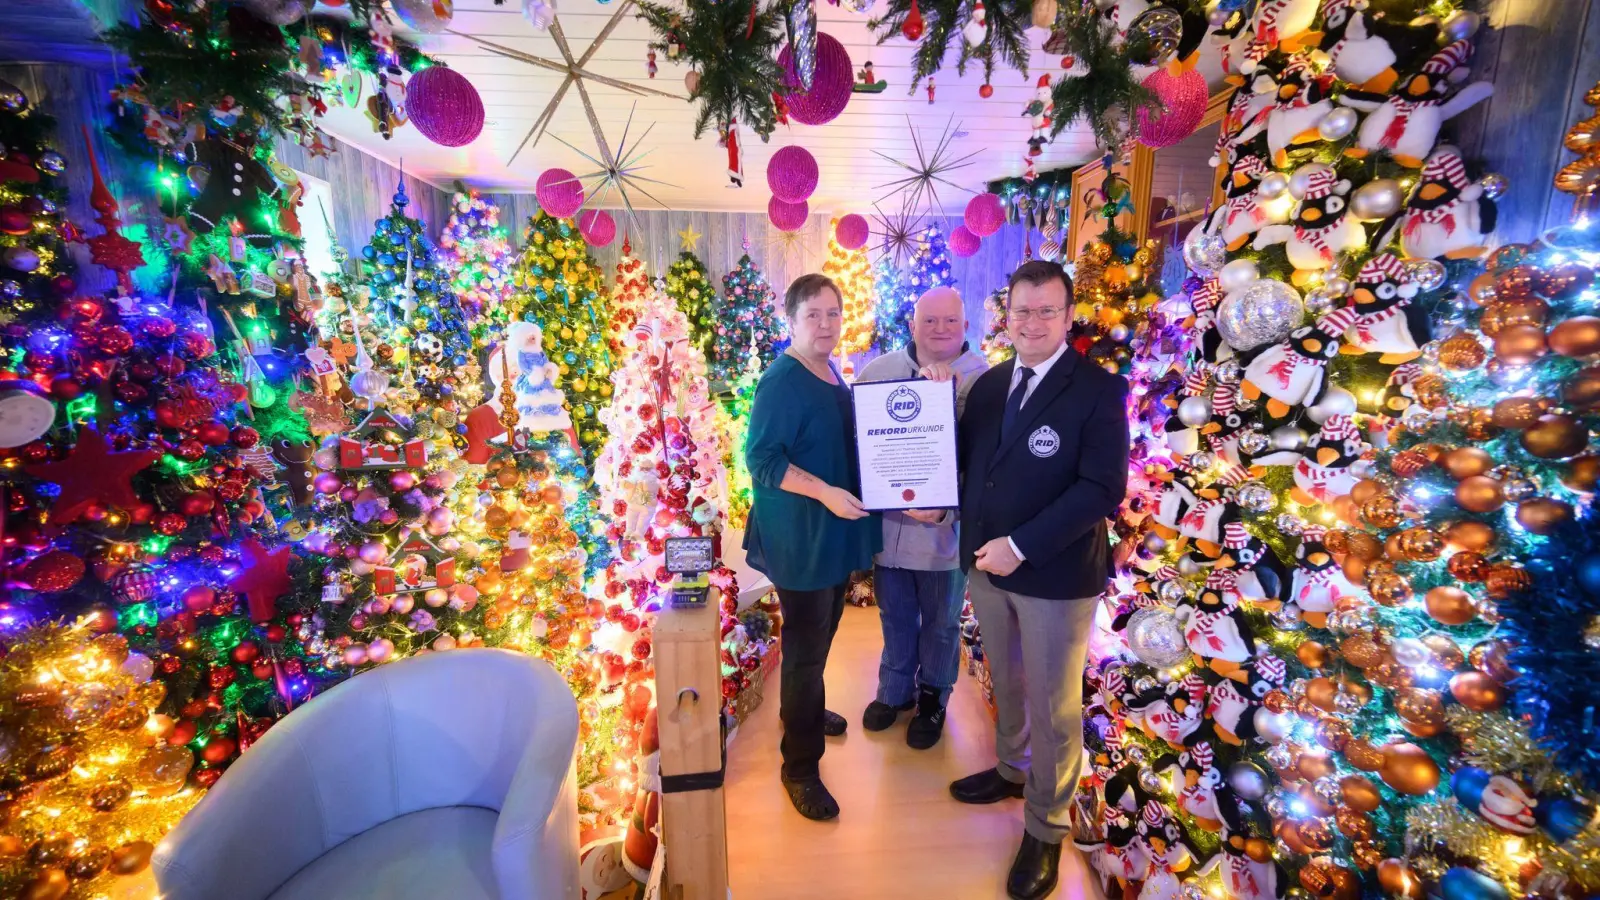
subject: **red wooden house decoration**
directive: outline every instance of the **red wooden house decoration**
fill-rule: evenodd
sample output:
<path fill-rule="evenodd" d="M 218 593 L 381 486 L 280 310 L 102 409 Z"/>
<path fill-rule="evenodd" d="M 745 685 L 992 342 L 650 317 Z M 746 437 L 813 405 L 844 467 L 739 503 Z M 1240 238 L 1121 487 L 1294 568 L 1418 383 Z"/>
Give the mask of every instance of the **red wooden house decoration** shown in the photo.
<path fill-rule="evenodd" d="M 381 595 L 423 592 L 435 588 L 447 588 L 455 585 L 455 558 L 437 547 L 424 533 L 416 532 L 403 541 L 385 564 L 376 568 L 373 573 L 374 593 Z"/>
<path fill-rule="evenodd" d="M 410 431 L 384 409 L 375 409 L 354 429 L 339 438 L 339 456 L 340 468 L 348 470 L 370 470 L 404 468 L 422 468 L 427 462 L 426 442 L 414 438 L 396 447 L 373 440 L 373 435 L 380 430 L 392 430 L 406 435 Z"/>

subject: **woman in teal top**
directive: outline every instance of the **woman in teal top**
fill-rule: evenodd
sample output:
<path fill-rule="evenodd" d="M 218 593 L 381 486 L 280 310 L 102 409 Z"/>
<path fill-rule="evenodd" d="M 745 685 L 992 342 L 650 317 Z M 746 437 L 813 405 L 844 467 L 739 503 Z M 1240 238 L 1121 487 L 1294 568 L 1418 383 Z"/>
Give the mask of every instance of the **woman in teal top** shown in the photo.
<path fill-rule="evenodd" d="M 842 303 L 837 287 L 823 275 L 809 274 L 794 280 L 785 295 L 792 345 L 764 372 L 754 395 L 745 453 L 753 484 L 753 500 L 744 544 L 749 564 L 769 577 L 777 589 L 784 621 L 780 715 L 784 727 L 782 780 L 795 808 L 810 819 L 829 819 L 838 815 L 838 805 L 819 778 L 826 734 L 844 734 L 845 719 L 825 709 L 823 674 L 831 643 L 843 610 L 846 583 L 852 571 L 869 569 L 883 537 L 878 519 L 864 511 L 856 494 L 859 489 L 851 394 L 829 361 L 841 335 Z"/>

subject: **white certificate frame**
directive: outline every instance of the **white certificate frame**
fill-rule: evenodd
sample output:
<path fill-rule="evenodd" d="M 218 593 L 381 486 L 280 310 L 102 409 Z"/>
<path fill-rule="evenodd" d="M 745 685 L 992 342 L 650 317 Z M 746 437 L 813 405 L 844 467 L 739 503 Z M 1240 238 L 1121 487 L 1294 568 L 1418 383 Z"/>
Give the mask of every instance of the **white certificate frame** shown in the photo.
<path fill-rule="evenodd" d="M 853 383 L 852 398 L 855 415 L 855 440 L 863 509 L 874 512 L 914 509 L 942 510 L 959 508 L 956 430 L 956 388 L 954 380 L 939 383 L 920 378 Z M 907 392 L 917 397 L 914 409 L 904 399 Z M 899 412 L 890 406 L 890 397 L 896 398 Z"/>

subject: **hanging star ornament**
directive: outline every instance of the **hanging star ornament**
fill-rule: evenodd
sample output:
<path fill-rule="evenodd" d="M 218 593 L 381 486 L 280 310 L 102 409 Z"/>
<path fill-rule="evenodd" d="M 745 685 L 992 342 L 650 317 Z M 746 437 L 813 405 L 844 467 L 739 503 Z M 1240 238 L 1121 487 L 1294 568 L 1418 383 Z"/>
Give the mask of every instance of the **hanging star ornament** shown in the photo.
<path fill-rule="evenodd" d="M 291 548 L 286 545 L 271 550 L 267 549 L 253 536 L 241 545 L 241 570 L 229 580 L 229 587 L 237 593 L 245 595 L 251 620 L 258 623 L 270 621 L 275 615 L 277 599 L 290 590 L 291 580 L 288 571 Z"/>
<path fill-rule="evenodd" d="M 691 222 L 686 228 L 679 231 L 680 243 L 682 249 L 692 253 L 697 251 L 698 242 L 703 235 L 699 232 L 695 230 L 694 226 Z"/>
<path fill-rule="evenodd" d="M 766 247 L 769 266 L 772 260 L 786 260 L 793 258 L 799 262 L 802 269 L 809 269 L 813 251 L 802 230 L 786 231 L 769 226 Z"/>
<path fill-rule="evenodd" d="M 954 182 L 945 176 L 959 169 L 972 165 L 972 160 L 982 153 L 981 149 L 958 157 L 951 148 L 955 136 L 961 129 L 953 124 L 953 114 L 936 144 L 925 145 L 918 132 L 907 118 L 916 157 L 915 166 L 874 149 L 875 153 L 906 170 L 910 174 L 876 187 L 889 190 L 879 201 L 903 191 L 908 196 L 905 205 L 911 209 L 926 208 L 937 213 L 943 209 L 938 196 L 936 182 L 966 193 L 977 193 Z"/>
<path fill-rule="evenodd" d="M 901 265 L 914 254 L 920 242 L 920 236 L 924 228 L 922 214 L 913 211 L 908 198 L 899 215 L 891 216 L 886 213 L 874 202 L 875 212 L 872 217 L 876 224 L 875 231 L 880 239 L 874 249 L 876 262 L 888 256 L 896 266 Z"/>
<path fill-rule="evenodd" d="M 642 186 L 646 183 L 671 187 L 675 185 L 637 174 L 648 166 L 640 165 L 650 151 L 637 149 L 637 144 L 643 141 L 653 128 L 653 123 L 631 146 L 628 139 L 633 113 L 631 109 L 617 151 L 613 154 L 597 121 L 590 119 L 599 154 L 598 158 L 578 148 L 558 135 L 552 135 L 555 139 L 597 166 L 598 170 L 573 177 L 578 181 L 585 182 L 585 198 L 580 208 L 599 208 L 615 191 L 626 211 L 631 229 L 636 232 L 642 230 L 629 193 L 630 189 L 639 192 L 665 209 L 666 205 Z"/>
<path fill-rule="evenodd" d="M 581 57 L 575 58 L 565 36 L 559 17 L 553 19 L 548 30 L 562 58 L 555 60 L 516 50 L 470 34 L 449 29 L 449 33 L 471 40 L 494 54 L 565 74 L 562 82 L 507 162 L 508 167 L 531 141 L 536 146 L 547 129 L 569 88 L 576 86 L 586 114 L 598 140 L 603 144 L 597 118 L 585 82 L 590 81 L 608 86 L 639 96 L 649 95 L 685 100 L 682 96 L 598 74 L 586 68 L 600 47 L 634 6 L 633 0 L 623 0 Z"/>
<path fill-rule="evenodd" d="M 60 492 L 48 513 L 48 523 L 54 526 L 65 526 L 79 519 L 89 507 L 97 503 L 125 510 L 131 509 L 142 502 L 130 483 L 131 476 L 155 463 L 162 454 L 153 450 L 112 452 L 103 436 L 95 430 L 86 428 L 79 433 L 78 441 L 65 460 L 24 465 L 23 470 L 35 479 L 60 485 Z"/>

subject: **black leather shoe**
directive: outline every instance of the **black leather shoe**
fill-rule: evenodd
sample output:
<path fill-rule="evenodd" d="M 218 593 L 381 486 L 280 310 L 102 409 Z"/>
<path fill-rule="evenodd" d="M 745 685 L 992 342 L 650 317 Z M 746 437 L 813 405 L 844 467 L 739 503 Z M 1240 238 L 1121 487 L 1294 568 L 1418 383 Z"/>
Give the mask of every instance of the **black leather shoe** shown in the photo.
<path fill-rule="evenodd" d="M 847 729 L 847 722 L 844 717 L 834 712 L 825 710 L 823 720 L 823 730 L 825 735 L 829 737 L 836 737 L 844 735 Z"/>
<path fill-rule="evenodd" d="M 875 700 L 864 710 L 862 721 L 863 728 L 870 732 L 879 732 L 887 729 L 896 723 L 899 713 L 912 709 L 916 705 L 914 701 L 910 701 L 898 706 L 891 706 Z"/>
<path fill-rule="evenodd" d="M 1009 872 L 1006 885 L 1008 896 L 1014 900 L 1042 900 L 1050 895 L 1057 886 L 1061 843 L 1047 843 L 1025 833 L 1015 859 Z"/>
<path fill-rule="evenodd" d="M 840 811 L 836 801 L 819 778 L 812 778 L 792 780 L 785 778 L 782 782 L 795 808 L 802 816 L 815 821 L 826 821 L 837 817 Z"/>
<path fill-rule="evenodd" d="M 941 692 L 930 688 L 922 688 L 918 699 L 918 711 L 909 724 L 907 734 L 907 745 L 914 749 L 923 750 L 931 748 L 940 740 L 945 719 L 945 704 L 941 696 Z"/>
<path fill-rule="evenodd" d="M 995 767 L 954 782 L 950 785 L 950 793 L 958 801 L 970 804 L 991 804 L 1007 799 L 1021 799 L 1024 794 L 1024 785 L 1006 780 Z"/>

